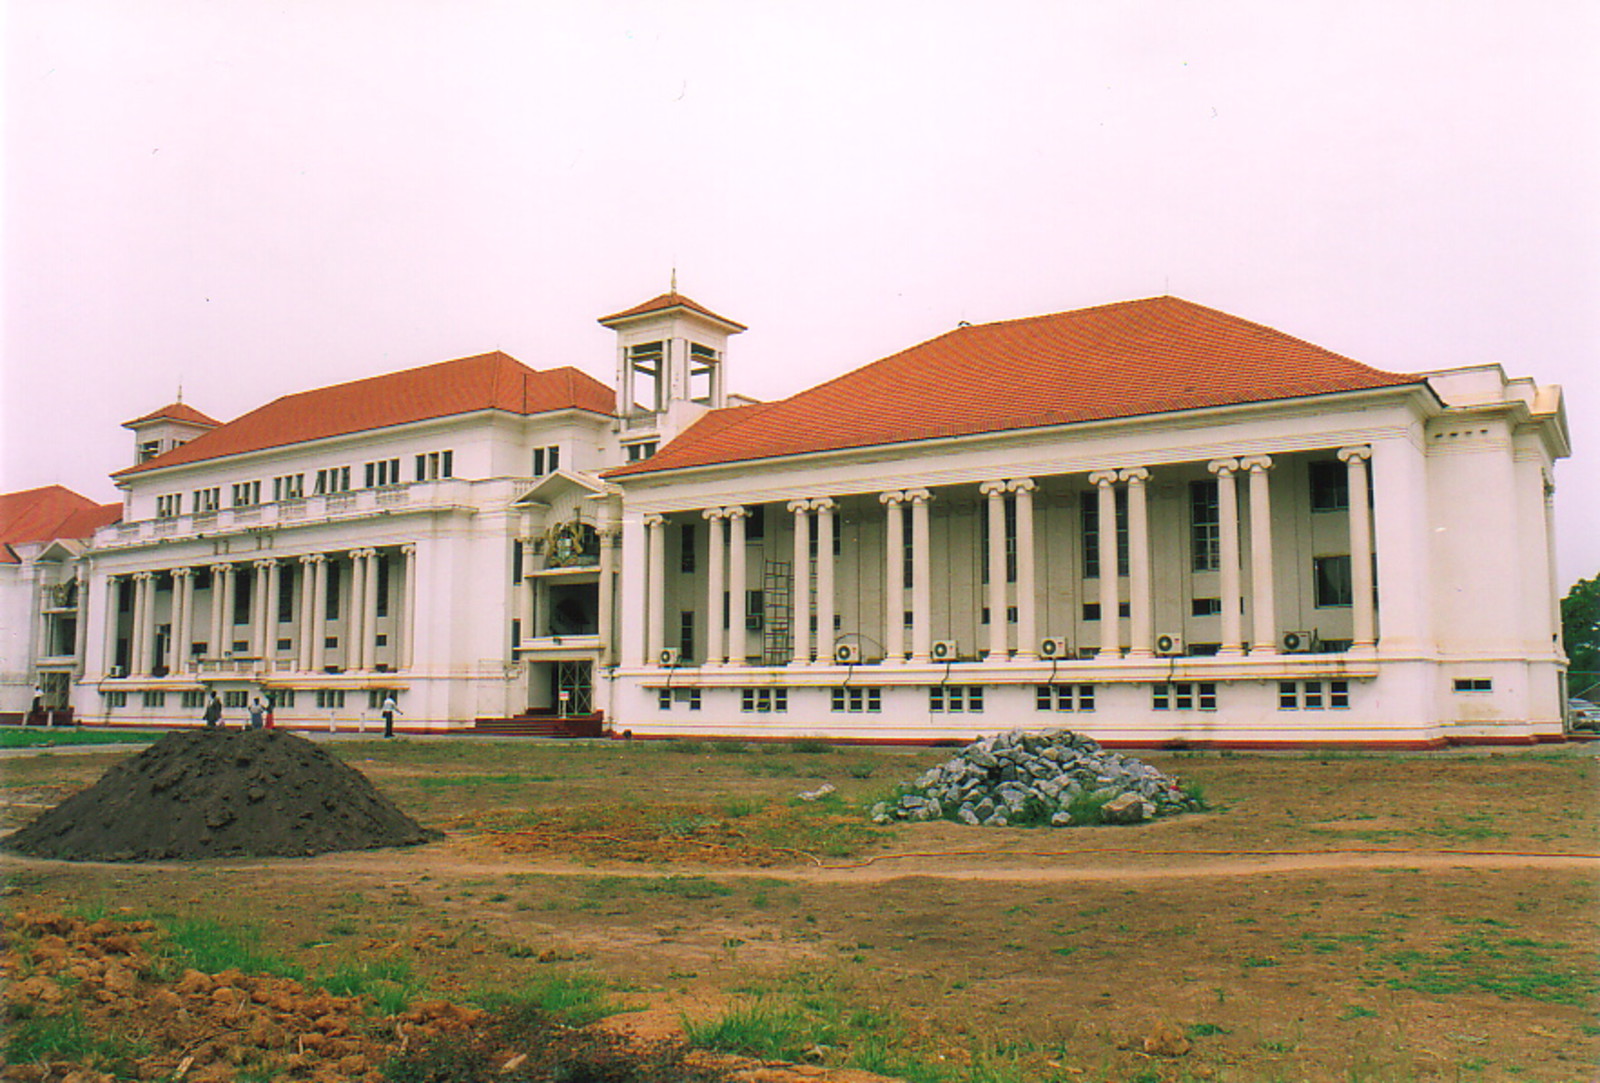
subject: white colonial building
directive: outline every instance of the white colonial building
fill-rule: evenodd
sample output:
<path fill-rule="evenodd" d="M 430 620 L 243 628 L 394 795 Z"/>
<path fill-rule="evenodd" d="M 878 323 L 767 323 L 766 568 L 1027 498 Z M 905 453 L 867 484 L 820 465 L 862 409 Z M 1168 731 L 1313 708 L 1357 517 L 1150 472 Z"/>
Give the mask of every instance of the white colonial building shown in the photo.
<path fill-rule="evenodd" d="M 363 726 L 392 690 L 411 730 L 483 729 L 516 717 L 565 719 L 568 732 L 934 740 L 1017 727 L 1069 726 L 1110 742 L 1245 744 L 1547 739 L 1563 734 L 1564 675 L 1552 558 L 1552 465 L 1569 450 L 1560 391 L 1483 366 L 1425 374 L 1388 374 L 1236 317 L 1167 296 L 956 330 L 775 404 L 740 401 L 729 394 L 728 338 L 744 328 L 673 292 L 600 321 L 617 333 L 617 394 L 574 369 L 535 370 L 493 353 L 288 396 L 222 425 L 179 403 L 134 421 L 136 462 L 113 476 L 126 495 L 120 519 L 41 574 L 23 621 L 38 627 L 46 582 L 74 581 L 74 651 L 7 665 L 7 696 L 24 695 L 47 666 L 73 673 L 67 693 L 82 722 L 193 724 L 211 688 L 234 706 L 270 694 L 280 726 Z"/>

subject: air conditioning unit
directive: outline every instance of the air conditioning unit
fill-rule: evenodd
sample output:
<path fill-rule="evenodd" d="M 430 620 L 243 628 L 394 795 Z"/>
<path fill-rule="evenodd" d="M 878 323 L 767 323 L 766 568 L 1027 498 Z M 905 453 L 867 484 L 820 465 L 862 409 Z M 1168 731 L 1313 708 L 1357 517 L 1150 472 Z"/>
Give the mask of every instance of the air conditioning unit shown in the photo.
<path fill-rule="evenodd" d="M 664 667 L 677 667 L 680 663 L 680 649 L 675 647 L 665 647 L 660 650 L 657 660 L 658 665 Z"/>
<path fill-rule="evenodd" d="M 1184 651 L 1184 644 L 1182 634 L 1172 633 L 1164 633 L 1157 636 L 1155 642 L 1155 654 L 1167 656 L 1183 655 Z"/>
<path fill-rule="evenodd" d="M 930 655 L 933 661 L 940 662 L 955 662 L 958 657 L 958 645 L 956 641 L 934 641 L 931 645 Z"/>
<path fill-rule="evenodd" d="M 834 661 L 838 664 L 854 665 L 861 663 L 863 654 L 861 645 L 856 643 L 841 643 L 834 648 Z"/>
<path fill-rule="evenodd" d="M 1283 651 L 1290 653 L 1298 653 L 1309 652 L 1313 645 L 1313 633 L 1309 631 L 1291 631 L 1284 634 L 1281 642 Z"/>
<path fill-rule="evenodd" d="M 109 668 L 108 676 L 111 678 L 123 678 L 126 674 L 124 668 L 119 665 L 115 665 Z"/>
<path fill-rule="evenodd" d="M 1047 660 L 1056 660 L 1070 657 L 1070 645 L 1067 639 L 1062 637 L 1050 637 L 1042 640 L 1039 649 L 1040 657 Z"/>

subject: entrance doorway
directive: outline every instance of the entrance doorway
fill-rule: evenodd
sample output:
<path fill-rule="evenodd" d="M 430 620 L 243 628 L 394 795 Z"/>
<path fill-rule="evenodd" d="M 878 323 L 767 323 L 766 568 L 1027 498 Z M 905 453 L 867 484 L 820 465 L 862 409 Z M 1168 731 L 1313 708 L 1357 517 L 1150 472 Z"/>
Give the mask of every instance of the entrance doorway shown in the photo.
<path fill-rule="evenodd" d="M 556 664 L 555 705 L 560 716 L 587 715 L 594 711 L 592 662 L 587 661 L 560 661 Z"/>

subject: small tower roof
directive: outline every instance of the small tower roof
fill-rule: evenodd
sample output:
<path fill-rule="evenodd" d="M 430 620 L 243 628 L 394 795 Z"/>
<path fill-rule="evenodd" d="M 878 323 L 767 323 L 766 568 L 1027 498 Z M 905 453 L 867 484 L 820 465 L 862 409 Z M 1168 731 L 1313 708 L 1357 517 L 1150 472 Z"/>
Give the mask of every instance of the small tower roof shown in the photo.
<path fill-rule="evenodd" d="M 613 314 L 601 317 L 598 321 L 603 326 L 610 327 L 644 317 L 668 312 L 674 309 L 683 309 L 709 320 L 733 334 L 746 330 L 745 325 L 719 315 L 673 289 L 650 300 Z"/>
<path fill-rule="evenodd" d="M 123 423 L 123 427 L 131 428 L 159 421 L 176 421 L 211 428 L 219 426 L 220 422 L 180 401 L 176 401 L 140 417 Z"/>

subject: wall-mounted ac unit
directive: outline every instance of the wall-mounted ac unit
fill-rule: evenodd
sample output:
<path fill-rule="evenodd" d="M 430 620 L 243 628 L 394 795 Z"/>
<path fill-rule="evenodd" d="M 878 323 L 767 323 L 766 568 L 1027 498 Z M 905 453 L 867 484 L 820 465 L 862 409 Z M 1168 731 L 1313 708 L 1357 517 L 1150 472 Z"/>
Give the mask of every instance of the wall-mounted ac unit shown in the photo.
<path fill-rule="evenodd" d="M 658 665 L 664 667 L 677 667 L 680 663 L 680 649 L 675 647 L 665 647 L 660 650 L 657 660 Z"/>
<path fill-rule="evenodd" d="M 834 661 L 838 664 L 852 665 L 861 663 L 863 654 L 861 645 L 856 643 L 841 643 L 834 648 Z"/>
<path fill-rule="evenodd" d="M 123 666 L 115 665 L 109 668 L 108 676 L 111 678 L 123 678 L 126 674 Z"/>
<path fill-rule="evenodd" d="M 1050 637 L 1042 640 L 1039 649 L 1040 657 L 1047 660 L 1065 659 L 1071 656 L 1069 641 L 1063 637 Z"/>
<path fill-rule="evenodd" d="M 1164 633 L 1157 636 L 1155 642 L 1155 651 L 1157 655 L 1170 656 L 1182 655 L 1184 651 L 1184 644 L 1182 634 L 1172 633 Z"/>
<path fill-rule="evenodd" d="M 959 652 L 957 641 L 935 641 L 931 644 L 930 653 L 932 660 L 939 662 L 953 662 L 957 660 Z"/>
<path fill-rule="evenodd" d="M 1309 631 L 1292 631 L 1284 633 L 1281 642 L 1283 651 L 1290 653 L 1299 653 L 1308 652 L 1312 649 L 1313 641 L 1313 633 Z"/>

